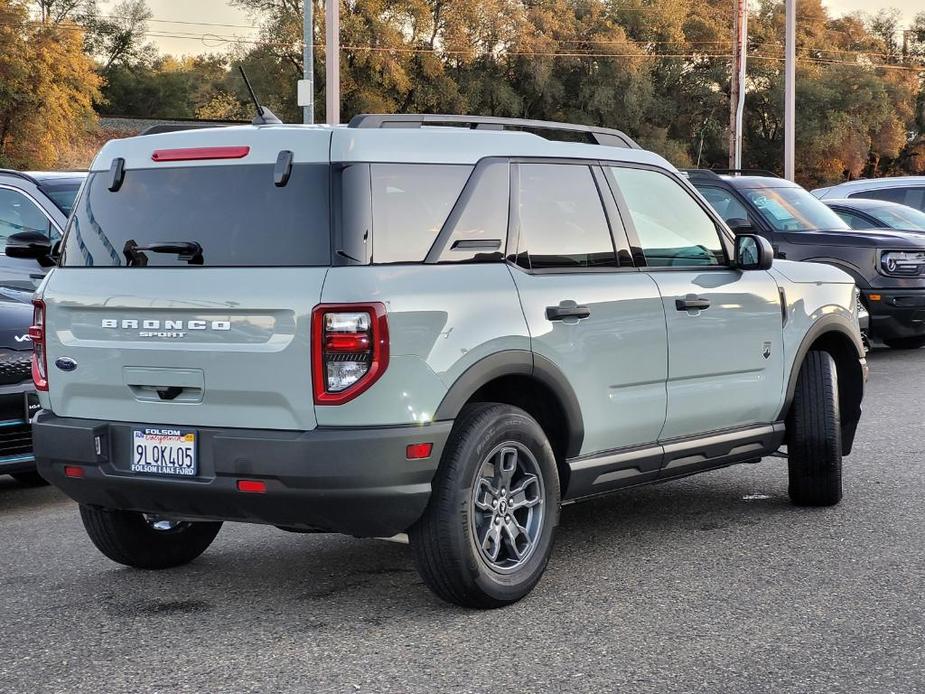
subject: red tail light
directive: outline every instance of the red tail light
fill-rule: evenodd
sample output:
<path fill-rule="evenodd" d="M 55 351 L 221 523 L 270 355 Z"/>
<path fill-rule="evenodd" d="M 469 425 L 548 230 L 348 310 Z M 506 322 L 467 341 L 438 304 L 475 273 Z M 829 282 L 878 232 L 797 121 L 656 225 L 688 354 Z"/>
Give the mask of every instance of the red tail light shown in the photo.
<path fill-rule="evenodd" d="M 43 300 L 33 300 L 34 312 L 33 324 L 27 331 L 33 345 L 33 351 L 31 371 L 36 391 L 48 391 L 46 346 L 45 335 L 45 305 Z"/>
<path fill-rule="evenodd" d="M 247 156 L 250 150 L 249 146 L 221 146 L 217 147 L 208 147 L 154 150 L 151 159 L 156 162 L 188 161 L 216 159 L 239 159 Z"/>
<path fill-rule="evenodd" d="M 355 398 L 371 386 L 382 374 L 388 365 L 389 353 L 388 323 L 385 306 L 381 303 L 368 304 L 318 305 L 312 312 L 312 361 L 314 400 L 318 405 L 338 405 Z"/>

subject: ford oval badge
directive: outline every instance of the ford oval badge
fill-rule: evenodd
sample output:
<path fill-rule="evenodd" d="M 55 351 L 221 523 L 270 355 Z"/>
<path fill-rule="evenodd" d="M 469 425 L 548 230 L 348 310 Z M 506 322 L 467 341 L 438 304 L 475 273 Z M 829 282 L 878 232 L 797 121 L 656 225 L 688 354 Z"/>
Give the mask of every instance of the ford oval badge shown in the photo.
<path fill-rule="evenodd" d="M 77 362 L 72 359 L 68 357 L 61 357 L 56 360 L 55 364 L 57 368 L 63 371 L 69 372 L 74 371 L 77 367 Z"/>

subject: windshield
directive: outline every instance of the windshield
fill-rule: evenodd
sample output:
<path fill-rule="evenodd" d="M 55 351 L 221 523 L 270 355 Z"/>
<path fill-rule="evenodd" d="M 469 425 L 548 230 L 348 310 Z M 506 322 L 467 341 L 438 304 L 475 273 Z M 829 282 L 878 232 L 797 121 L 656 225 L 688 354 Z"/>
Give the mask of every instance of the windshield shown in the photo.
<path fill-rule="evenodd" d="M 74 201 L 80 185 L 80 181 L 69 181 L 65 183 L 42 184 L 39 189 L 67 216 L 69 216 L 73 208 Z"/>
<path fill-rule="evenodd" d="M 769 225 L 776 231 L 847 230 L 851 229 L 836 213 L 804 189 L 799 187 L 768 187 L 748 189 L 742 191 L 751 203 L 755 205 Z"/>
<path fill-rule="evenodd" d="M 137 267 L 262 267 L 319 266 L 330 265 L 329 168 L 327 164 L 295 164 L 287 185 L 275 186 L 273 164 L 208 166 L 126 170 L 122 185 L 115 191 L 109 190 L 109 172 L 91 174 L 71 218 L 63 244 L 61 266 L 82 267 L 132 266 Z"/>
<path fill-rule="evenodd" d="M 925 231 L 925 212 L 923 212 L 907 206 L 895 205 L 897 206 L 886 206 L 873 209 L 869 211 L 884 225 L 894 229 L 909 230 L 921 230 Z"/>

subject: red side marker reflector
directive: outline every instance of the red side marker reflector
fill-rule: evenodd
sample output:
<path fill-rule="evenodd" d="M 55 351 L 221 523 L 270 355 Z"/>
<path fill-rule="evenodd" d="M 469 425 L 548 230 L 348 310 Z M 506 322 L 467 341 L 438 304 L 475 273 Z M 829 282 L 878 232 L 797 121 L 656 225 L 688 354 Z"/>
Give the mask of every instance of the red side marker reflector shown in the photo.
<path fill-rule="evenodd" d="M 408 445 L 406 449 L 406 458 L 410 460 L 423 459 L 430 457 L 432 450 L 432 443 L 419 443 Z"/>
<path fill-rule="evenodd" d="M 238 480 L 236 485 L 239 492 L 254 493 L 258 493 L 262 494 L 266 492 L 266 483 L 258 480 Z"/>
<path fill-rule="evenodd" d="M 152 155 L 152 160 L 156 162 L 183 161 L 218 159 L 239 159 L 247 156 L 250 150 L 249 146 L 223 146 L 219 147 L 206 147 L 156 150 Z"/>
<path fill-rule="evenodd" d="M 65 476 L 70 478 L 79 479 L 84 477 L 84 468 L 79 466 L 64 466 L 64 472 Z"/>

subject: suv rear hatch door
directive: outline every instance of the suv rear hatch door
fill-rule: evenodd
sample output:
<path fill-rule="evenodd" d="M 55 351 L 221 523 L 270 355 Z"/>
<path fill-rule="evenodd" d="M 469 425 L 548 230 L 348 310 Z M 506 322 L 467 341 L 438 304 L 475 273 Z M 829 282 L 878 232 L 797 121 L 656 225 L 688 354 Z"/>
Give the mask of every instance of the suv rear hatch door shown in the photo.
<path fill-rule="evenodd" d="M 319 129 L 290 130 L 289 149 L 299 146 L 283 186 L 275 163 L 282 147 L 278 129 L 237 128 L 139 138 L 103 150 L 77 203 L 63 244 L 61 266 L 51 273 L 44 287 L 50 406 L 58 416 L 157 424 L 303 430 L 316 427 L 311 384 L 310 314 L 319 299 L 330 260 L 329 166 L 327 161 L 330 133 Z M 124 176 L 110 163 L 121 157 Z M 155 152 L 173 152 L 160 162 Z M 62 357 L 65 371 L 54 365 Z"/>

